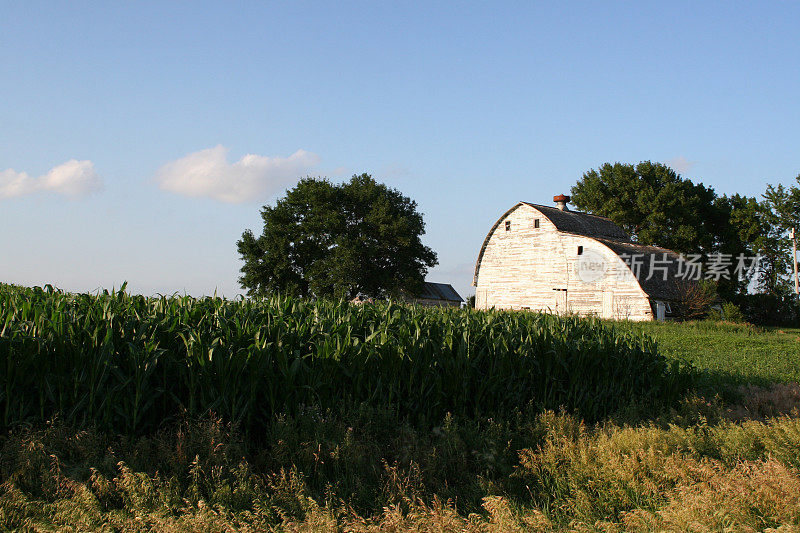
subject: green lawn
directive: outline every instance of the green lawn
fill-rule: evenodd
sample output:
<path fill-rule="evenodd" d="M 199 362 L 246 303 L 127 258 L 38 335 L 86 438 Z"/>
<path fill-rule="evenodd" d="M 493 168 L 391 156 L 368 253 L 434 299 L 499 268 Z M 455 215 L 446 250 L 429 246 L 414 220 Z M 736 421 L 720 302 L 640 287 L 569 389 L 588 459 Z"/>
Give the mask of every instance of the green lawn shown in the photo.
<path fill-rule="evenodd" d="M 707 321 L 679 323 L 659 322 L 618 324 L 622 327 L 645 332 L 655 339 L 661 352 L 670 357 L 685 359 L 707 373 L 713 384 L 729 384 L 736 385 L 749 383 L 762 385 L 774 382 L 800 382 L 800 328 L 782 328 L 764 329 L 751 326 Z"/>

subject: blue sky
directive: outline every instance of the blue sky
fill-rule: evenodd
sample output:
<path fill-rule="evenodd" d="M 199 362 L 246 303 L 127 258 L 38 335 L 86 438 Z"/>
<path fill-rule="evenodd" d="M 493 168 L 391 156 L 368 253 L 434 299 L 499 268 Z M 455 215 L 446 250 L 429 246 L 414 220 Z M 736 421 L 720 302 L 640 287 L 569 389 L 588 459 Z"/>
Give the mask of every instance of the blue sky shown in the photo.
<path fill-rule="evenodd" d="M 792 182 L 800 170 L 800 41 L 797 37 L 800 4 L 785 2 L 470 3 L 308 2 L 243 3 L 159 2 L 0 2 L 0 280 L 30 285 L 52 283 L 69 290 L 91 291 L 128 281 L 130 289 L 143 293 L 237 294 L 240 263 L 234 244 L 244 229 L 260 230 L 259 206 L 272 201 L 305 174 L 340 180 L 365 171 L 416 199 L 427 223 L 426 243 L 439 253 L 440 264 L 427 279 L 452 283 L 465 296 L 471 293 L 471 269 L 484 235 L 499 215 L 519 200 L 546 203 L 572 186 L 585 171 L 607 162 L 663 161 L 721 193 L 761 194 L 767 183 Z"/>

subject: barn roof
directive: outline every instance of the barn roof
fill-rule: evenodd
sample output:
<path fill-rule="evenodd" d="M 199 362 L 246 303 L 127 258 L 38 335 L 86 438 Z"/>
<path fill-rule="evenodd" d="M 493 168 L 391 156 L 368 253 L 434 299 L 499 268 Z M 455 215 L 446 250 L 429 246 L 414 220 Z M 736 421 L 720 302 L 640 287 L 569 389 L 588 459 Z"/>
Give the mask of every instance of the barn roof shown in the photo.
<path fill-rule="evenodd" d="M 425 299 L 441 300 L 459 302 L 463 302 L 462 298 L 450 284 L 441 283 L 425 282 L 422 291 L 415 297 Z"/>
<path fill-rule="evenodd" d="M 577 211 L 563 210 L 554 207 L 524 202 L 520 202 L 538 210 L 552 222 L 556 227 L 560 231 L 592 237 L 601 237 L 629 241 L 629 235 L 616 224 L 607 218 Z"/>

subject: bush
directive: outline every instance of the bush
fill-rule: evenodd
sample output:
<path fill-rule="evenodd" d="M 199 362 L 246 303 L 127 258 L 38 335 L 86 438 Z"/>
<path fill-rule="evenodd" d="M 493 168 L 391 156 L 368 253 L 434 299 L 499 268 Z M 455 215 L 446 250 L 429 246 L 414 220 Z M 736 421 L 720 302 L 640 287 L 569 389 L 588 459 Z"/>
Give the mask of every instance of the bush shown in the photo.
<path fill-rule="evenodd" d="M 731 322 L 740 323 L 745 322 L 745 318 L 740 308 L 735 304 L 731 302 L 725 302 L 722 309 L 723 313 L 723 318 L 727 321 Z"/>
<path fill-rule="evenodd" d="M 800 327 L 800 300 L 793 294 L 778 295 L 770 294 L 748 294 L 739 296 L 735 300 L 746 320 L 753 324 L 761 326 L 792 327 Z"/>
<path fill-rule="evenodd" d="M 214 419 L 190 420 L 167 426 L 155 436 L 128 438 L 56 424 L 34 430 L 19 430 L 0 438 L 0 530 L 191 531 L 464 531 L 484 532 L 529 531 L 752 531 L 770 530 L 795 531 L 800 522 L 800 419 L 783 416 L 761 421 L 706 421 L 705 414 L 723 414 L 715 408 L 691 402 L 680 407 L 695 423 L 687 425 L 675 417 L 641 425 L 607 423 L 593 428 L 569 415 L 548 412 L 512 421 L 443 419 L 433 431 L 419 431 L 393 420 L 391 413 L 367 410 L 337 415 L 313 409 L 283 420 L 258 444 L 248 442 L 233 426 Z"/>
<path fill-rule="evenodd" d="M 677 301 L 682 315 L 687 319 L 700 319 L 708 317 L 713 312 L 712 305 L 718 300 L 717 289 L 717 285 L 714 281 L 708 280 L 693 281 L 685 280 L 678 283 L 676 288 L 678 293 Z"/>
<path fill-rule="evenodd" d="M 712 308 L 709 318 L 716 320 L 722 320 L 734 323 L 742 323 L 746 322 L 744 315 L 739 307 L 735 304 L 731 302 L 724 302 L 721 307 L 721 310 L 715 309 Z"/>

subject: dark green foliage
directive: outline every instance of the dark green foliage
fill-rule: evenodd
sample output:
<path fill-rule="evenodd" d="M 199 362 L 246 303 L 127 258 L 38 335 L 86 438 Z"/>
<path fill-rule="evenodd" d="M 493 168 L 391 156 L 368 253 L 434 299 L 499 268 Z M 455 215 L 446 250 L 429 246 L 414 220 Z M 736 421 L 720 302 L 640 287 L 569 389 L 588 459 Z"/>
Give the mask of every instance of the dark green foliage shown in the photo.
<path fill-rule="evenodd" d="M 789 275 L 791 269 L 791 244 L 788 236 L 790 227 L 800 228 L 800 186 L 768 185 L 762 201 L 737 194 L 730 196 L 717 196 L 714 190 L 682 177 L 664 164 L 645 161 L 638 164 L 606 163 L 597 169 L 586 172 L 572 190 L 572 200 L 580 209 L 609 218 L 624 228 L 638 242 L 665 247 L 684 254 L 704 254 L 715 253 L 730 254 L 736 267 L 738 255 L 750 257 L 760 254 L 760 268 L 754 272 L 757 291 L 783 297 L 793 289 Z M 731 275 L 730 279 L 719 279 L 716 292 L 725 300 L 733 300 L 746 293 L 753 278 L 741 278 Z M 782 322 L 776 320 L 771 323 L 793 324 L 791 318 Z"/>
<path fill-rule="evenodd" d="M 714 225 L 717 244 L 715 251 L 724 254 L 731 255 L 733 267 L 737 266 L 739 256 L 752 257 L 761 252 L 764 246 L 771 227 L 768 218 L 768 210 L 756 198 L 743 196 L 736 194 L 729 197 L 724 195 L 716 198 L 710 212 L 717 219 Z M 748 286 L 753 279 L 757 282 L 763 278 L 763 271 L 757 269 L 751 277 L 737 276 L 732 271 L 730 280 L 720 279 L 717 288 L 719 295 L 727 301 L 747 292 Z"/>
<path fill-rule="evenodd" d="M 754 198 L 737 195 L 717 196 L 713 189 L 684 178 L 664 164 L 645 161 L 637 164 L 607 163 L 597 169 L 588 171 L 572 189 L 572 200 L 578 208 L 610 219 L 622 227 L 638 242 L 664 247 L 683 254 L 702 254 L 717 253 L 728 254 L 735 259 L 741 254 L 750 257 L 759 250 L 760 242 L 768 232 L 770 227 L 764 207 Z M 720 279 L 717 288 L 719 295 L 726 299 L 745 291 L 750 280 L 731 275 L 730 279 Z"/>
<path fill-rule="evenodd" d="M 800 327 L 800 301 L 795 295 L 786 293 L 782 294 L 760 293 L 737 296 L 734 300 L 742 312 L 746 321 L 759 326 Z"/>
<path fill-rule="evenodd" d="M 390 304 L 360 306 L 340 301 L 312 301 L 273 297 L 262 301 L 180 297 L 147 298 L 119 292 L 92 295 L 0 286 L 0 415 L 3 429 L 25 421 L 45 421 L 56 415 L 72 424 L 92 424 L 128 434 L 145 433 L 183 412 L 195 417 L 212 411 L 226 420 L 237 421 L 246 432 L 263 430 L 277 413 L 294 413 L 302 405 L 336 407 L 366 404 L 394 411 L 404 418 L 424 425 L 445 415 L 489 416 L 528 406 L 538 409 L 563 407 L 593 421 L 633 402 L 673 401 L 686 385 L 686 376 L 656 352 L 654 344 L 642 335 L 621 333 L 596 320 L 512 312 L 477 312 L 469 309 L 427 308 Z"/>
<path fill-rule="evenodd" d="M 362 174 L 343 184 L 333 184 L 325 180 L 304 179 L 273 207 L 267 205 L 262 209 L 263 231 L 258 238 L 248 229 L 236 245 L 244 262 L 240 282 L 250 295 L 287 294 L 305 297 L 353 297 L 360 293 L 375 298 L 420 290 L 428 268 L 437 264 L 436 254 L 420 242 L 425 228 L 422 216 L 416 209 L 416 203 L 395 190 L 376 182 L 370 175 Z"/>
<path fill-rule="evenodd" d="M 593 169 L 585 173 L 582 178 L 572 189 L 572 202 L 580 209 L 609 218 L 622 227 L 639 242 L 646 244 L 655 244 L 683 253 L 699 253 L 711 251 L 715 243 L 716 220 L 710 214 L 716 195 L 712 189 L 683 178 L 665 164 L 644 161 L 636 165 L 619 163 L 602 165 L 597 171 Z"/>
<path fill-rule="evenodd" d="M 794 291 L 794 285 L 790 275 L 793 270 L 791 252 L 792 248 L 789 236 L 790 228 L 795 228 L 800 236 L 800 175 L 796 177 L 797 184 L 789 187 L 769 185 L 764 195 L 763 203 L 767 224 L 766 229 L 759 237 L 757 250 L 763 256 L 762 265 L 762 276 L 760 285 L 761 291 L 780 297 L 786 296 Z"/>

